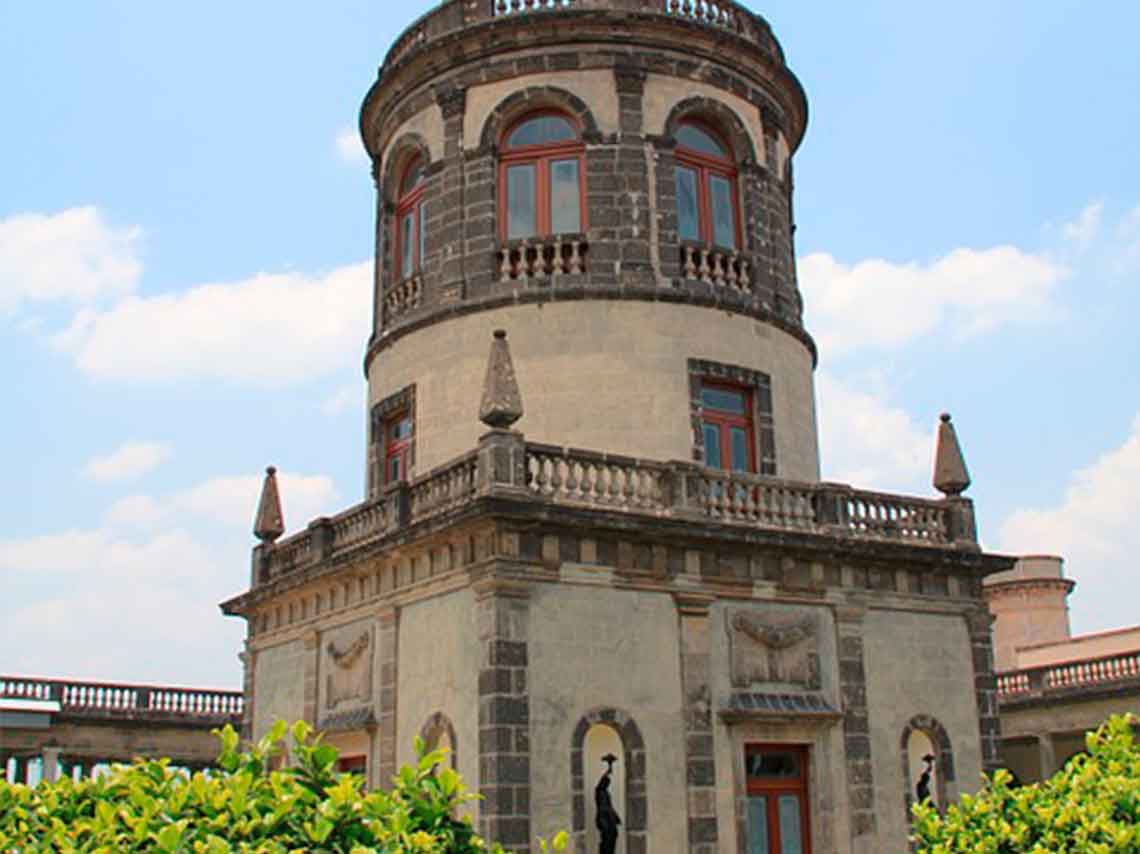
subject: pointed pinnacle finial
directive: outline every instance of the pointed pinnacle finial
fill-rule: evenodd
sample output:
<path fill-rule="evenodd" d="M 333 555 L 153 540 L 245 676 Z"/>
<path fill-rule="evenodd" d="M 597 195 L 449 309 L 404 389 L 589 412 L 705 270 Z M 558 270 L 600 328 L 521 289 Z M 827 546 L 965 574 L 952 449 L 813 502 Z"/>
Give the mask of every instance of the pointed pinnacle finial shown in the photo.
<path fill-rule="evenodd" d="M 970 486 L 971 481 L 960 445 L 949 413 L 943 413 L 940 417 L 934 465 L 933 485 L 938 490 L 948 496 L 958 496 Z"/>
<path fill-rule="evenodd" d="M 494 332 L 484 383 L 479 415 L 481 421 L 490 427 L 504 429 L 510 427 L 523 416 L 523 405 L 507 341 L 507 334 L 505 330 L 499 329 Z"/>
<path fill-rule="evenodd" d="M 255 519 L 254 534 L 264 544 L 271 544 L 285 532 L 283 516 L 276 477 L 276 468 L 271 466 L 267 468 Z"/>

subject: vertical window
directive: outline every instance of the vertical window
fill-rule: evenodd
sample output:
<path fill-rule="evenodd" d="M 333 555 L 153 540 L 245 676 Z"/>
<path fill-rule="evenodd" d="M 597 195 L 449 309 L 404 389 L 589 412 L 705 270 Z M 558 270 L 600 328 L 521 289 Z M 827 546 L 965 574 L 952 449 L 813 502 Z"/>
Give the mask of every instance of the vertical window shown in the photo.
<path fill-rule="evenodd" d="M 751 391 L 738 386 L 705 382 L 701 388 L 701 425 L 704 439 L 705 461 L 707 466 L 731 471 L 756 472 L 752 415 Z"/>
<path fill-rule="evenodd" d="M 391 417 L 384 422 L 384 471 L 383 484 L 389 484 L 407 479 L 410 452 L 414 428 L 413 418 L 409 411 L 403 411 Z"/>
<path fill-rule="evenodd" d="M 583 145 L 577 128 L 564 115 L 545 113 L 526 117 L 511 127 L 505 136 L 500 171 L 500 233 L 507 240 L 584 232 Z"/>
<path fill-rule="evenodd" d="M 399 280 L 404 280 L 421 271 L 424 255 L 425 239 L 424 190 L 424 165 L 422 159 L 417 157 L 406 168 L 401 179 L 396 210 L 396 256 L 398 260 Z"/>
<path fill-rule="evenodd" d="M 782 745 L 748 745 L 745 750 L 746 790 L 746 851 L 750 854 L 810 854 L 810 819 L 808 811 L 808 756 L 805 748 Z"/>
<path fill-rule="evenodd" d="M 681 240 L 699 242 L 727 249 L 736 249 L 739 245 L 739 236 L 736 168 L 730 150 L 712 131 L 699 124 L 688 122 L 681 125 L 676 134 L 676 187 L 679 236 Z"/>

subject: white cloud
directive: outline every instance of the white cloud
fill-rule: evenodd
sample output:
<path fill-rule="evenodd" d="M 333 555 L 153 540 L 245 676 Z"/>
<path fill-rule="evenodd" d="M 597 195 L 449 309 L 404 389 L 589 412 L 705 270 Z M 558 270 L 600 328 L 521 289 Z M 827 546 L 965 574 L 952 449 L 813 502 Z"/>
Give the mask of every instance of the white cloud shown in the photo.
<path fill-rule="evenodd" d="M 22 213 L 0 220 L 0 311 L 10 311 L 25 302 L 63 301 L 75 303 L 88 303 L 102 297 L 119 297 L 134 291 L 142 272 L 139 250 L 141 231 L 137 227 L 115 228 L 108 225 L 96 207 L 71 208 L 56 214 Z"/>
<path fill-rule="evenodd" d="M 813 254 L 799 260 L 800 282 L 809 314 L 808 325 L 829 357 L 841 356 L 856 349 L 903 347 L 924 334 L 937 332 L 961 338 L 1013 323 L 1039 322 L 1055 314 L 1053 288 L 1069 274 L 1066 269 L 1043 255 L 1028 254 L 1013 246 L 1004 246 L 983 250 L 959 248 L 929 265 L 870 259 L 848 266 L 825 253 Z"/>
<path fill-rule="evenodd" d="M 369 158 L 361 139 L 359 130 L 353 126 L 346 126 L 336 133 L 335 146 L 338 155 L 344 162 L 354 165 L 361 165 L 369 162 Z"/>
<path fill-rule="evenodd" d="M 172 456 L 172 450 L 169 444 L 153 441 L 131 441 L 125 443 L 109 455 L 102 457 L 95 457 L 87 462 L 83 470 L 84 475 L 92 479 L 103 481 L 116 481 L 137 478 L 154 470 Z"/>
<path fill-rule="evenodd" d="M 1115 273 L 1122 275 L 1140 270 L 1140 205 L 1136 205 L 1120 222 L 1117 229 L 1118 246 L 1113 265 Z"/>
<path fill-rule="evenodd" d="M 68 329 L 54 337 L 55 346 L 72 356 L 81 371 L 96 378 L 159 381 L 193 378 L 232 380 L 269 387 L 279 387 L 350 365 L 359 356 L 368 335 L 371 295 L 371 262 L 361 262 L 314 277 L 297 273 L 259 274 L 244 281 L 196 286 L 186 292 L 149 297 L 131 297 L 106 310 L 89 309 L 79 312 Z"/>
<path fill-rule="evenodd" d="M 364 400 L 365 390 L 359 382 L 340 387 L 323 402 L 321 408 L 323 413 L 331 418 L 361 407 Z"/>
<path fill-rule="evenodd" d="M 839 379 L 823 371 L 817 375 L 821 452 L 825 480 L 848 483 L 859 488 L 922 494 L 928 491 L 932 470 L 933 432 L 915 423 L 905 410 L 890 402 L 880 383 L 870 380 L 862 387 L 855 387 L 852 379 Z"/>
<path fill-rule="evenodd" d="M 1135 522 L 1140 513 L 1140 414 L 1123 444 L 1072 475 L 1063 499 L 1057 506 L 1019 509 L 1003 522 L 1000 531 L 1000 550 L 1012 553 L 1057 553 L 1067 558 L 1067 573 L 1079 582 L 1073 600 L 1074 626 L 1079 632 L 1135 624 L 1135 555 L 1140 552 L 1140 527 Z"/>
<path fill-rule="evenodd" d="M 144 495 L 135 495 L 126 497 L 115 502 L 104 514 L 104 522 L 108 525 L 122 527 L 137 527 L 144 528 L 151 527 L 161 522 L 167 515 L 166 508 L 159 502 L 150 496 Z"/>
<path fill-rule="evenodd" d="M 1085 251 L 1094 241 L 1099 236 L 1104 212 L 1104 202 L 1099 200 L 1090 203 L 1086 206 L 1075 220 L 1063 224 L 1061 228 L 1062 237 L 1079 251 Z"/>
<path fill-rule="evenodd" d="M 257 475 L 214 478 L 172 496 L 168 503 L 171 508 L 190 512 L 227 525 L 242 526 L 251 531 L 264 477 Z M 331 478 L 324 476 L 309 476 L 279 472 L 277 478 L 283 513 L 290 530 L 300 530 L 316 517 L 331 514 L 343 508 L 337 506 L 340 496 Z"/>

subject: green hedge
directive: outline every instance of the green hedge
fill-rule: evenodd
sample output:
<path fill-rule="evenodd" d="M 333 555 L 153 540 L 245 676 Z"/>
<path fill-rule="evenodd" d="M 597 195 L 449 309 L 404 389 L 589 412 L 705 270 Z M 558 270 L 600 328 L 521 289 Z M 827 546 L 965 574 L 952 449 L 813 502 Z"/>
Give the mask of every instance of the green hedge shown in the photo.
<path fill-rule="evenodd" d="M 361 777 L 336 773 L 337 751 L 319 740 L 303 722 L 292 726 L 294 766 L 272 771 L 273 759 L 281 754 L 287 726 L 280 721 L 268 736 L 247 752 L 238 752 L 238 736 L 230 726 L 218 733 L 223 744 L 217 771 L 191 775 L 170 768 L 167 759 L 115 766 L 108 775 L 78 782 L 66 779 L 32 788 L 0 781 L 0 851 L 4 854 L 121 854 L 127 852 L 173 854 L 393 854 L 410 851 L 425 854 L 484 854 L 503 850 L 497 845 L 488 845 L 474 831 L 468 819 L 455 820 L 458 808 L 471 799 L 458 774 L 449 768 L 438 769 L 445 758 L 444 752 L 428 752 L 417 738 L 417 766 L 401 768 L 390 791 L 363 792 Z M 551 847 L 559 852 L 565 848 L 566 834 L 559 834 Z"/>
<path fill-rule="evenodd" d="M 965 796 L 941 816 L 929 802 L 914 807 L 915 850 L 920 854 L 1116 854 L 1140 854 L 1140 747 L 1135 743 L 1133 729 L 1136 717 L 1115 717 L 1087 738 L 1088 754 L 1078 755 L 1051 779 L 1037 784 L 1015 787 L 1008 772 L 998 770 L 976 797 Z"/>

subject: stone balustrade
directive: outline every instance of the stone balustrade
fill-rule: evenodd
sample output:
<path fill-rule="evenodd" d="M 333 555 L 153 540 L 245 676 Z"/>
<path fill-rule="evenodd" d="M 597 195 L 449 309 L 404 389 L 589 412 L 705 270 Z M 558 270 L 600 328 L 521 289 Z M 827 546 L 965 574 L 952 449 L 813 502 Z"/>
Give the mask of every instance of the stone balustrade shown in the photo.
<path fill-rule="evenodd" d="M 533 238 L 513 241 L 501 247 L 497 256 L 500 281 L 505 282 L 518 280 L 529 281 L 536 284 L 556 280 L 559 276 L 579 274 L 586 271 L 586 259 L 588 244 L 582 235 L 557 235 L 546 238 Z"/>
<path fill-rule="evenodd" d="M 389 289 L 384 298 L 385 317 L 388 322 L 395 320 L 407 312 L 420 306 L 423 298 L 423 278 L 421 274 L 416 274 L 396 284 Z"/>
<path fill-rule="evenodd" d="M 798 482 L 746 473 L 721 471 L 686 462 L 661 462 L 529 442 L 516 433 L 492 430 L 478 448 L 414 480 L 394 484 L 375 500 L 364 502 L 332 518 L 316 519 L 304 532 L 255 550 L 257 586 L 309 567 L 366 543 L 397 536 L 406 529 L 464 509 L 482 498 L 504 496 L 540 507 L 552 504 L 757 529 L 805 533 L 930 547 L 978 549 L 969 499 L 927 499 L 857 490 L 842 484 Z"/>
<path fill-rule="evenodd" d="M 766 21 L 732 0 L 447 0 L 409 26 L 391 47 L 384 61 L 385 68 L 394 66 L 417 49 L 431 41 L 466 28 L 484 23 L 532 15 L 543 15 L 591 10 L 657 15 L 681 20 L 691 24 L 729 31 L 753 42 L 765 52 L 779 56 L 779 50 Z"/>
<path fill-rule="evenodd" d="M 999 698 L 1003 700 L 1017 700 L 1043 696 L 1057 692 L 1070 692 L 1118 684 L 1123 682 L 1140 680 L 1140 650 L 1116 655 L 1079 661 L 1062 663 L 999 674 L 997 678 Z"/>
<path fill-rule="evenodd" d="M 244 706 L 242 693 L 148 685 L 55 680 L 0 676 L 0 699 L 54 702 L 59 704 L 59 714 L 76 717 L 121 718 L 200 718 L 217 719 L 218 723 L 240 721 Z"/>
<path fill-rule="evenodd" d="M 680 249 L 681 272 L 684 278 L 735 289 L 744 292 L 752 292 L 752 283 L 751 278 L 753 265 L 747 254 L 734 250 L 724 250 L 713 247 L 690 243 L 683 243 Z"/>

